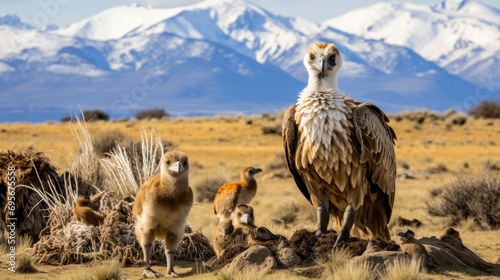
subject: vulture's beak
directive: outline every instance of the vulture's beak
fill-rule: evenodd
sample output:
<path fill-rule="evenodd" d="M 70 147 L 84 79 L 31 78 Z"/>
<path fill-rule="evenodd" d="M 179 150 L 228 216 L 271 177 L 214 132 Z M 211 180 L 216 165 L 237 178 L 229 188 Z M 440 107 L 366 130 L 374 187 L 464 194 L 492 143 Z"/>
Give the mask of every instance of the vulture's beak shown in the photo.
<path fill-rule="evenodd" d="M 249 213 L 245 214 L 241 217 L 240 221 L 244 224 L 251 224 L 253 221 L 249 214 L 247 214 Z"/>
<path fill-rule="evenodd" d="M 178 174 L 180 174 L 184 169 L 184 168 L 181 162 L 179 161 L 177 161 L 169 167 L 169 171 L 170 170 L 177 173 Z"/>

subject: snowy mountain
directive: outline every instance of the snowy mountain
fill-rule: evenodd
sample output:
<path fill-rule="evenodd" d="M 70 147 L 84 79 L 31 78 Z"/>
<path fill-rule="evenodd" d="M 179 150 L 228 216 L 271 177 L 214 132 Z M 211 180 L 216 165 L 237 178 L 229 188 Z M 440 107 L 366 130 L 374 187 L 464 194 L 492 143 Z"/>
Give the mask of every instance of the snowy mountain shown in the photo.
<path fill-rule="evenodd" d="M 58 119 L 81 107 L 90 109 L 101 108 L 115 118 L 129 117 L 139 110 L 155 107 L 164 107 L 169 113 L 180 115 L 235 113 L 255 113 L 280 110 L 294 102 L 300 90 L 305 86 L 306 73 L 301 61 L 308 46 L 315 40 L 335 42 L 340 49 L 345 62 L 339 78 L 340 88 L 354 98 L 375 103 L 390 111 L 421 108 L 444 110 L 462 102 L 478 87 L 427 59 L 412 47 L 381 40 L 323 24 L 319 25 L 302 19 L 275 15 L 249 2 L 241 0 L 208 0 L 198 4 L 174 9 L 160 9 L 136 5 L 112 7 L 84 20 L 62 28 L 37 30 L 13 16 L 0 16 L 0 37 L 9 39 L 0 48 L 0 121 Z M 493 25 L 497 17 L 489 9 L 481 23 Z M 445 8 L 450 18 L 461 9 Z M 488 57 L 490 65 L 498 65 L 498 59 L 493 55 Z M 485 67 L 481 64 L 471 70 L 479 72 Z M 468 7 L 473 13 L 482 6 Z"/>
<path fill-rule="evenodd" d="M 380 40 L 393 45 L 408 47 L 426 59 L 436 63 L 451 73 L 459 76 L 473 83 L 480 84 L 486 77 L 497 81 L 500 77 L 499 63 L 500 57 L 500 10 L 471 0 L 445 0 L 436 5 L 430 6 L 419 5 L 407 2 L 393 3 L 380 3 L 350 12 L 324 22 L 324 24 L 368 39 Z"/>

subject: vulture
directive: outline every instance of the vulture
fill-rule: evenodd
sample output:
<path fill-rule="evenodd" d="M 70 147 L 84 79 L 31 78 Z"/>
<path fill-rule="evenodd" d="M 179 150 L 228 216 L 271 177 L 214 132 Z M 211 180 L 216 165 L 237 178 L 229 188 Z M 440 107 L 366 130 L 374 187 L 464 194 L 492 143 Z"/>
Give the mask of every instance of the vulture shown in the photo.
<path fill-rule="evenodd" d="M 142 248 L 146 267 L 142 275 L 148 278 L 154 278 L 161 277 L 161 274 L 153 270 L 150 265 L 151 248 L 155 238 L 160 239 L 164 241 L 167 266 L 166 277 L 178 277 L 173 268 L 173 258 L 178 245 L 184 236 L 184 232 L 187 217 L 193 205 L 193 193 L 188 181 L 189 167 L 188 157 L 185 153 L 178 151 L 171 151 L 164 154 L 161 159 L 160 166 L 160 173 L 154 175 L 139 188 L 133 207 L 133 213 L 135 220 L 135 233 L 138 241 Z"/>
<path fill-rule="evenodd" d="M 344 242 L 348 242 L 351 234 L 364 238 L 380 238 L 389 242 L 390 235 L 387 225 L 391 217 L 395 194 L 396 161 L 394 147 L 396 136 L 392 128 L 388 125 L 389 119 L 378 107 L 370 103 L 354 101 L 337 88 L 337 76 L 342 64 L 342 58 L 337 46 L 331 43 L 317 42 L 308 48 L 303 60 L 308 73 L 308 84 L 300 93 L 296 104 L 290 106 L 285 112 L 282 129 L 283 143 L 287 164 L 296 184 L 302 193 L 317 210 L 317 236 L 326 232 L 330 217 L 335 218 L 340 231 L 335 242 L 335 247 Z"/>
<path fill-rule="evenodd" d="M 254 175 L 263 171 L 259 168 L 250 167 L 246 167 L 241 170 L 240 176 L 241 180 L 240 182 L 233 182 L 227 183 L 220 187 L 214 199 L 213 209 L 219 221 L 224 220 L 229 218 L 237 205 L 242 204 L 247 204 L 255 197 L 257 189 L 257 184 Z"/>

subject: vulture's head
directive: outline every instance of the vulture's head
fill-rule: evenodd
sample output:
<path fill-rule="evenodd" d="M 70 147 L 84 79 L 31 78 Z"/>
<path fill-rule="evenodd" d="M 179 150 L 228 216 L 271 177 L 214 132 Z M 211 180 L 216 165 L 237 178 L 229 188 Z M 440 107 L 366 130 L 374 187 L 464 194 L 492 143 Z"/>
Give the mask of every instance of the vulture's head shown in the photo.
<path fill-rule="evenodd" d="M 189 171 L 189 164 L 188 157 L 185 153 L 178 151 L 169 151 L 162 156 L 161 163 L 161 175 L 178 179 L 181 178 L 187 178 Z"/>
<path fill-rule="evenodd" d="M 405 232 L 400 232 L 396 235 L 399 237 L 401 242 L 408 242 L 406 241 L 410 240 L 414 239 L 415 235 L 414 231 L 408 230 Z"/>
<path fill-rule="evenodd" d="M 87 196 L 79 196 L 76 201 L 76 205 L 80 206 L 81 207 L 90 207 L 91 203 L 91 201 L 89 197 Z"/>
<path fill-rule="evenodd" d="M 237 205 L 233 213 L 233 225 L 249 225 L 253 226 L 254 224 L 254 210 L 252 206 L 244 204 Z"/>
<path fill-rule="evenodd" d="M 243 173 L 246 179 L 249 180 L 254 179 L 254 175 L 260 172 L 262 172 L 262 169 L 258 168 L 251 167 L 247 167 L 243 169 Z"/>
<path fill-rule="evenodd" d="M 310 46 L 305 55 L 303 61 L 304 64 L 310 77 L 316 77 L 320 79 L 332 80 L 336 82 L 337 75 L 342 65 L 342 58 L 338 49 L 337 46 L 332 43 L 316 42 Z"/>

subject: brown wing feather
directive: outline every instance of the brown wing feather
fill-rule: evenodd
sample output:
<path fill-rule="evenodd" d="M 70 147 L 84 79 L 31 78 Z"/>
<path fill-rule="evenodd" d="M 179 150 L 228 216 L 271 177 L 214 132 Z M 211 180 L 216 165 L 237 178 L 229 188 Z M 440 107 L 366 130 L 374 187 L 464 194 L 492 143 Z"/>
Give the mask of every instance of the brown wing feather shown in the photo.
<path fill-rule="evenodd" d="M 242 188 L 241 184 L 235 183 L 227 183 L 220 187 L 214 199 L 214 214 L 218 214 L 227 215 L 231 213 L 236 206 L 237 200 L 238 200 L 238 196 Z"/>
<path fill-rule="evenodd" d="M 289 169 L 295 181 L 297 186 L 302 193 L 309 202 L 310 200 L 310 194 L 305 183 L 302 178 L 297 171 L 295 163 L 295 157 L 298 137 L 297 132 L 298 131 L 296 122 L 295 121 L 295 113 L 296 105 L 292 105 L 286 110 L 283 121 L 282 128 L 282 134 L 285 156 L 287 163 Z"/>
<path fill-rule="evenodd" d="M 368 103 L 361 103 L 353 112 L 353 121 L 357 139 L 361 145 L 361 155 L 360 159 L 361 163 L 367 163 L 368 167 L 368 177 L 370 181 L 380 187 L 388 197 L 388 218 L 390 219 L 391 211 L 394 203 L 395 191 L 396 167 L 396 158 L 394 148 L 394 143 L 396 136 L 392 128 L 388 125 L 389 119 L 379 108 L 372 104 Z"/>

